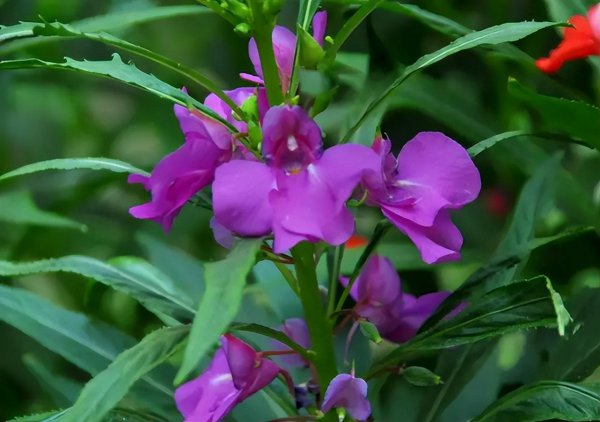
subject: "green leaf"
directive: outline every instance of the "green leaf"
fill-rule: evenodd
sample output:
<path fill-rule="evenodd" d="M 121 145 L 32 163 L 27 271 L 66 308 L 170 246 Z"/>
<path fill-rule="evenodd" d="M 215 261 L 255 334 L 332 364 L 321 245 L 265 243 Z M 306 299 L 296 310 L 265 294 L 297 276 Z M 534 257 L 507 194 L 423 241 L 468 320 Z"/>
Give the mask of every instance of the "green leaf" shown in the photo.
<path fill-rule="evenodd" d="M 231 323 L 240 309 L 246 278 L 253 266 L 262 241 L 261 239 L 241 239 L 224 260 L 205 265 L 205 271 L 206 291 L 200 302 L 193 324 L 181 367 L 174 382 L 179 385 L 193 371 L 200 361 Z"/>
<path fill-rule="evenodd" d="M 569 303 L 572 314 L 574 320 L 579 326 L 575 332 L 566 338 L 558 338 L 552 348 L 552 352 L 542 371 L 543 379 L 552 379 L 579 382 L 592 374 L 600 365 L 600 339 L 597 335 L 600 329 L 600 320 L 597 313 L 600 308 L 600 289 L 586 289 Z"/>
<path fill-rule="evenodd" d="M 85 386 L 76 402 L 60 420 L 64 422 L 100 422 L 109 411 L 114 408 L 127 393 L 134 383 L 171 356 L 182 344 L 189 331 L 189 327 L 184 326 L 159 329 L 146 336 L 136 345 L 120 354 L 107 368 L 92 379 Z"/>
<path fill-rule="evenodd" d="M 317 11 L 321 1 L 319 0 L 299 0 L 299 10 L 297 20 L 297 25 L 304 29 L 306 31 L 308 31 L 309 27 L 316 12 Z"/>
<path fill-rule="evenodd" d="M 206 8 L 195 6 L 166 6 L 162 7 L 147 8 L 134 11 L 123 11 L 84 19 L 70 23 L 71 26 L 85 32 L 115 31 L 148 22 L 180 16 L 198 15 L 210 12 L 210 10 Z M 5 41 L 16 38 L 29 37 L 34 35 L 33 28 L 40 23 L 28 22 L 21 22 L 20 24 L 9 26 L 0 26 L 0 41 Z M 53 38 L 37 38 L 33 39 L 22 40 L 5 45 L 0 45 L 0 55 L 15 51 L 26 47 L 57 39 Z"/>
<path fill-rule="evenodd" d="M 0 285 L 0 320 L 16 328 L 37 341 L 44 346 L 92 375 L 98 374 L 114 361 L 119 354 L 136 343 L 135 339 L 110 326 L 99 321 L 90 320 L 87 316 L 59 308 L 43 299 L 24 290 Z M 169 385 L 170 381 L 165 374 L 156 372 L 143 378 L 144 384 L 140 385 L 140 392 L 144 393 L 146 400 L 151 401 L 146 405 L 155 412 L 154 402 L 172 401 L 172 390 Z"/>
<path fill-rule="evenodd" d="M 579 385 L 556 381 L 543 381 L 524 386 L 506 395 L 491 405 L 480 415 L 471 421 L 476 422 L 507 422 L 520 421 L 527 422 L 553 420 L 580 421 L 595 421 L 600 420 L 600 396 L 596 391 Z"/>
<path fill-rule="evenodd" d="M 560 297 L 553 289 L 549 279 L 543 276 L 514 283 L 496 289 L 479 298 L 456 316 L 439 324 L 431 329 L 419 334 L 409 341 L 401 345 L 376 363 L 369 373 L 371 375 L 385 368 L 406 360 L 411 356 L 423 354 L 425 352 L 453 347 L 499 336 L 506 333 L 531 328 L 558 326 L 559 332 L 563 333 L 569 317 Z"/>
<path fill-rule="evenodd" d="M 33 28 L 34 34 L 40 36 L 55 36 L 75 38 L 81 38 L 100 42 L 135 54 L 155 62 L 187 78 L 191 81 L 198 84 L 208 91 L 213 93 L 231 107 L 234 112 L 243 117 L 243 113 L 235 102 L 228 96 L 212 81 L 197 71 L 191 68 L 148 49 L 134 44 L 106 33 L 99 33 L 85 32 L 78 30 L 72 26 L 56 22 L 49 24 L 41 24 Z"/>
<path fill-rule="evenodd" d="M 474 31 L 469 28 L 444 16 L 436 14 L 421 8 L 416 5 L 410 4 L 405 4 L 394 1 L 387 1 L 381 4 L 380 8 L 405 15 L 416 20 L 441 33 L 454 37 L 465 35 Z"/>
<path fill-rule="evenodd" d="M 0 193 L 0 221 L 15 224 L 33 225 L 77 229 L 83 232 L 88 231 L 85 225 L 55 213 L 41 210 L 37 207 L 28 191 L 13 191 L 11 192 Z"/>
<path fill-rule="evenodd" d="M 533 133 L 529 131 L 509 131 L 492 136 L 479 142 L 468 149 L 470 156 L 474 157 L 503 141 L 522 137 L 537 138 L 552 140 L 569 143 L 577 143 L 577 144 L 590 147 L 585 143 L 576 141 L 568 137 L 549 133 Z"/>
<path fill-rule="evenodd" d="M 6 422 L 51 422 L 58 421 L 58 418 L 66 412 L 66 409 L 61 411 L 51 411 L 17 417 Z"/>
<path fill-rule="evenodd" d="M 377 344 L 382 343 L 382 338 L 380 334 L 375 325 L 370 322 L 366 320 L 359 320 L 359 327 L 363 335 L 371 341 Z"/>
<path fill-rule="evenodd" d="M 583 140 L 600 151 L 600 109 L 584 102 L 549 96 L 540 94 L 521 84 L 514 79 L 510 79 L 508 85 L 509 93 L 516 98 L 528 105 L 540 115 L 545 124 L 554 129 L 572 136 Z"/>
<path fill-rule="evenodd" d="M 587 8 L 583 0 L 544 0 L 547 9 L 550 16 L 553 20 L 560 21 L 565 21 L 574 15 L 580 14 L 585 15 L 587 12 Z"/>
<path fill-rule="evenodd" d="M 24 355 L 23 360 L 25 365 L 38 381 L 42 387 L 52 398 L 55 405 L 62 408 L 69 406 L 75 402 L 83 386 L 82 384 L 54 373 L 41 361 L 32 355 Z"/>
<path fill-rule="evenodd" d="M 435 52 L 423 56 L 410 66 L 406 67 L 399 77 L 370 103 L 361 115 L 357 122 L 348 132 L 343 138 L 344 142 L 349 139 L 356 130 L 360 127 L 370 114 L 376 110 L 387 98 L 391 93 L 413 74 L 442 60 L 456 53 L 484 45 L 493 45 L 517 41 L 542 29 L 558 25 L 556 22 L 520 22 L 516 23 L 507 23 L 467 34 L 455 40 L 445 47 Z"/>
<path fill-rule="evenodd" d="M 76 158 L 54 159 L 26 165 L 11 171 L 0 176 L 0 181 L 19 176 L 50 170 L 76 170 L 80 169 L 97 170 L 107 170 L 119 173 L 133 173 L 137 174 L 148 175 L 148 173 L 129 164 L 122 161 L 112 159 L 97 157 L 92 158 Z"/>
<path fill-rule="evenodd" d="M 78 61 L 67 57 L 63 63 L 50 62 L 34 58 L 30 59 L 0 61 L 0 70 L 5 69 L 43 68 L 75 71 L 112 79 L 153 94 L 161 98 L 186 107 L 192 106 L 205 115 L 223 124 L 233 131 L 237 131 L 232 125 L 205 105 L 185 93 L 150 74 L 141 71 L 133 64 L 125 64 L 119 55 L 115 53 L 110 61 Z"/>
<path fill-rule="evenodd" d="M 195 311 L 194 306 L 194 299 L 187 296 L 186 292 L 179 289 L 175 282 L 142 259 L 123 257 L 114 259 L 111 265 L 90 257 L 76 255 L 23 263 L 16 263 L 8 261 L 0 261 L 0 276 L 15 276 L 47 272 L 64 272 L 75 273 L 93 279 L 132 296 L 148 309 L 160 316 L 165 314 L 177 319 L 188 319 L 192 317 Z"/>

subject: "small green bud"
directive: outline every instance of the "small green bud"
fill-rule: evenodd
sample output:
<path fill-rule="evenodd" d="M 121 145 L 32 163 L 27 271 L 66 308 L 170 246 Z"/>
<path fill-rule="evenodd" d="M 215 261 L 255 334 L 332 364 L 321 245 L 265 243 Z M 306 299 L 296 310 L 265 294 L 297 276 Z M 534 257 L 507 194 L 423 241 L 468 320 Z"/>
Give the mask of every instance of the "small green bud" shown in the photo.
<path fill-rule="evenodd" d="M 443 383 L 440 376 L 434 373 L 428 369 L 423 367 L 412 366 L 407 368 L 402 371 L 402 375 L 406 381 L 413 385 L 421 387 L 426 387 L 431 386 L 438 385 Z"/>
<path fill-rule="evenodd" d="M 262 140 L 262 132 L 260 128 L 256 122 L 250 121 L 248 124 L 248 135 L 252 148 L 256 149 L 256 150 L 260 151 L 260 147 Z"/>
<path fill-rule="evenodd" d="M 370 340 L 377 344 L 381 343 L 382 339 L 375 325 L 368 321 L 364 320 L 359 320 L 359 326 L 362 334 Z"/>
<path fill-rule="evenodd" d="M 258 101 L 256 95 L 252 95 L 247 98 L 241 106 L 241 109 L 247 117 L 251 118 L 255 121 L 258 121 Z"/>
<path fill-rule="evenodd" d="M 308 32 L 298 25 L 297 31 L 300 44 L 300 63 L 304 68 L 311 69 L 315 69 L 324 55 L 324 50 Z"/>
<path fill-rule="evenodd" d="M 234 27 L 234 32 L 244 36 L 250 36 L 251 30 L 252 30 L 251 26 L 247 23 L 240 23 Z"/>

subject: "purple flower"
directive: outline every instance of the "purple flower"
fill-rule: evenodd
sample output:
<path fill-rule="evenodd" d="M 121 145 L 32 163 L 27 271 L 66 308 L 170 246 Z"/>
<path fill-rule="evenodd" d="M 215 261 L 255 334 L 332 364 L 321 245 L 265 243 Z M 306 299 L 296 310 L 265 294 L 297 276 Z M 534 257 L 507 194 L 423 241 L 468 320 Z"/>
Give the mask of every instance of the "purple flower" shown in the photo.
<path fill-rule="evenodd" d="M 177 407 L 184 417 L 186 422 L 219 422 L 238 404 L 270 383 L 282 370 L 274 363 L 261 357 L 254 349 L 244 342 L 231 335 L 227 334 L 221 337 L 222 347 L 217 350 L 207 370 L 197 378 L 182 385 L 175 392 L 175 399 Z"/>
<path fill-rule="evenodd" d="M 290 318 L 285 320 L 283 325 L 278 329 L 285 333 L 288 337 L 299 345 L 308 350 L 311 346 L 310 335 L 305 320 L 301 318 Z M 298 367 L 307 366 L 307 362 L 300 356 L 295 354 L 293 355 L 283 356 L 279 357 L 282 363 L 294 367 Z M 279 351 L 287 351 L 291 349 L 284 344 L 279 342 L 274 342 L 273 349 Z"/>
<path fill-rule="evenodd" d="M 176 104 L 174 110 L 185 138 L 185 143 L 176 150 L 163 158 L 156 166 L 149 177 L 137 174 L 131 175 L 128 180 L 131 183 L 141 183 L 152 195 L 152 200 L 148 203 L 131 208 L 130 213 L 136 218 L 153 220 L 162 225 L 165 231 L 170 230 L 173 220 L 190 198 L 213 181 L 215 168 L 232 158 L 232 149 L 238 156 L 243 154 L 244 149 L 239 145 L 234 145 L 232 135 L 225 126 L 201 114 L 196 110 L 191 110 Z M 230 122 L 239 130 L 246 130 L 246 123 L 238 121 L 233 117 L 231 108 L 212 93 L 205 99 L 205 104 L 223 118 Z M 239 88 L 225 93 L 239 106 L 252 95 L 257 94 L 260 99 L 261 93 L 255 88 Z"/>
<path fill-rule="evenodd" d="M 422 325 L 450 293 L 446 292 L 436 292 L 417 297 L 402 292 L 400 279 L 395 269 L 389 259 L 374 254 L 369 259 L 353 285 L 350 294 L 356 302 L 354 312 L 374 324 L 383 338 L 398 343 L 405 342 L 414 336 Z M 340 281 L 345 287 L 348 283 L 349 279 L 341 277 Z"/>
<path fill-rule="evenodd" d="M 353 216 L 344 204 L 365 174 L 378 166 L 378 159 L 371 149 L 358 145 L 338 145 L 323 152 L 320 129 L 299 106 L 280 106 L 269 109 L 264 118 L 263 130 L 262 153 L 266 163 L 243 160 L 233 160 L 217 168 L 213 185 L 213 206 L 217 223 L 241 236 L 264 236 L 274 232 L 274 252 L 279 253 L 285 251 L 304 240 L 315 242 L 323 240 L 332 245 L 342 244 L 352 236 L 354 225 Z"/>
<path fill-rule="evenodd" d="M 289 88 L 293 68 L 297 39 L 296 35 L 288 29 L 282 26 L 275 26 L 272 35 L 272 40 L 274 53 L 282 88 L 286 92 Z M 254 38 L 251 38 L 248 47 L 248 53 L 251 61 L 258 76 L 251 75 L 243 73 L 240 76 L 244 79 L 254 83 L 263 84 L 263 73 L 257 46 Z M 312 22 L 313 30 L 313 37 L 322 47 L 323 43 L 327 21 L 327 12 L 323 11 L 315 14 Z"/>
<path fill-rule="evenodd" d="M 451 220 L 449 210 L 458 209 L 472 201 L 478 196 L 481 186 L 479 173 L 468 153 L 461 145 L 439 132 L 420 132 L 400 150 L 397 160 L 390 152 L 391 144 L 389 140 L 381 138 L 374 140 L 373 149 L 379 154 L 381 161 L 381 175 L 367 177 L 363 183 L 368 193 L 368 204 L 380 207 L 383 213 L 395 226 L 412 240 L 420 251 L 422 259 L 428 263 L 433 263 L 459 259 L 462 242 L 462 235 Z"/>
<path fill-rule="evenodd" d="M 349 374 L 341 374 L 332 379 L 326 391 L 321 410 L 325 413 L 329 412 L 332 408 L 341 407 L 345 408 L 349 415 L 353 418 L 359 421 L 366 421 L 369 417 L 371 413 L 371 407 L 367 397 L 367 383 L 362 379 Z"/>

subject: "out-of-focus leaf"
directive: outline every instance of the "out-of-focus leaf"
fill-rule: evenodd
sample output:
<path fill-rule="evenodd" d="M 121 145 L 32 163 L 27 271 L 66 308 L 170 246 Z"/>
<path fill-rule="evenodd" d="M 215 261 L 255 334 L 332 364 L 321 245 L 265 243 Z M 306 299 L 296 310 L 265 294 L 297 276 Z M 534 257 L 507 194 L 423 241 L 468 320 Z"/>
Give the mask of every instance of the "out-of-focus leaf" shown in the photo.
<path fill-rule="evenodd" d="M 179 289 L 175 282 L 142 259 L 122 257 L 113 260 L 113 265 L 86 256 L 68 256 L 60 258 L 43 260 L 24 263 L 17 263 L 6 261 L 0 261 L 0 276 L 14 276 L 48 272 L 68 272 L 78 274 L 100 282 L 132 296 L 151 311 L 156 313 L 160 316 L 164 314 L 177 318 L 191 318 L 195 312 L 193 298 L 189 297 L 186 292 Z"/>
<path fill-rule="evenodd" d="M 173 246 L 162 242 L 156 238 L 140 232 L 136 237 L 139 244 L 143 247 L 147 254 L 149 261 L 162 272 L 174 280 L 179 288 L 184 291 L 188 298 L 193 304 L 193 310 L 197 309 L 198 302 L 204 291 L 204 268 L 202 263 L 183 251 Z"/>
<path fill-rule="evenodd" d="M 528 105 L 538 113 L 546 124 L 554 129 L 583 140 L 591 146 L 600 150 L 600 109 L 584 102 L 549 96 L 540 94 L 521 84 L 514 79 L 510 79 L 508 85 L 509 93 L 516 98 Z"/>
<path fill-rule="evenodd" d="M 562 334 L 569 320 L 568 313 L 564 307 L 561 298 L 554 290 L 549 280 L 542 275 L 536 278 L 513 283 L 496 289 L 479 298 L 456 316 L 439 324 L 431 329 L 419 334 L 409 341 L 403 344 L 375 363 L 369 372 L 369 376 L 387 367 L 392 366 L 412 356 L 435 350 L 471 343 L 498 336 L 506 333 L 525 329 L 556 326 Z"/>
<path fill-rule="evenodd" d="M 507 23 L 471 33 L 457 39 L 447 46 L 435 52 L 423 56 L 410 66 L 406 67 L 400 76 L 368 105 L 355 124 L 343 138 L 344 141 L 349 139 L 356 130 L 360 127 L 370 114 L 376 110 L 387 98 L 391 93 L 413 74 L 442 60 L 456 53 L 484 45 L 493 45 L 517 41 L 540 30 L 557 25 L 555 22 L 521 22 L 517 23 Z"/>
<path fill-rule="evenodd" d="M 183 361 L 176 378 L 176 384 L 183 382 L 226 329 L 238 312 L 241 304 L 247 275 L 251 270 L 255 262 L 257 253 L 261 244 L 262 239 L 242 239 L 231 251 L 225 260 L 205 264 L 205 273 L 206 289 L 201 301 L 193 323 L 188 344 L 185 350 Z"/>
<path fill-rule="evenodd" d="M 600 320 L 597 313 L 600 308 L 600 289 L 585 289 L 575 299 L 568 304 L 574 303 L 574 307 L 570 307 L 575 323 L 580 326 L 575 332 L 566 338 L 557 339 L 556 343 L 552 345 L 552 353 L 542 372 L 541 378 L 580 382 L 595 371 L 600 365 L 600 339 L 597 335 L 600 331 Z"/>
<path fill-rule="evenodd" d="M 189 327 L 184 326 L 159 329 L 148 335 L 136 345 L 120 354 L 108 367 L 86 384 L 76 402 L 60 420 L 66 422 L 97 422 L 102 421 L 105 415 L 118 404 L 121 399 L 125 396 L 134 383 L 171 356 L 181 346 L 189 331 Z"/>
<path fill-rule="evenodd" d="M 585 15 L 587 11 L 587 8 L 583 0 L 544 0 L 547 9 L 550 16 L 553 20 L 560 21 L 565 21 L 574 15 L 580 14 Z"/>
<path fill-rule="evenodd" d="M 496 345 L 496 340 L 468 344 L 458 347 L 446 349 L 440 353 L 435 371 L 443 379 L 443 384 L 436 388 L 430 390 L 423 403 L 421 410 L 420 419 L 424 422 L 436 421 L 445 409 L 463 390 L 465 386 L 483 366 L 489 358 Z"/>
<path fill-rule="evenodd" d="M 87 230 L 87 226 L 55 213 L 39 209 L 34 202 L 29 192 L 25 191 L 12 191 L 8 192 L 0 193 L 0 222 L 5 222 L 13 224 L 19 224 L 32 225 L 78 229 L 84 232 Z"/>
<path fill-rule="evenodd" d="M 75 402 L 83 385 L 73 380 L 63 377 L 58 374 L 54 373 L 42 362 L 32 355 L 26 355 L 23 359 L 26 366 L 36 378 L 40 384 L 48 393 L 52 398 L 55 405 L 61 408 L 69 406 Z"/>
<path fill-rule="evenodd" d="M 117 408 L 110 411 L 108 415 L 105 416 L 104 422 L 170 422 L 169 420 L 137 410 L 131 409 L 121 409 Z M 67 413 L 69 409 L 66 409 L 61 411 L 53 411 L 37 414 L 19 417 L 18 417 L 7 422 L 58 422 L 63 419 L 60 418 Z"/>
<path fill-rule="evenodd" d="M 38 68 L 68 70 L 112 79 L 140 89 L 172 102 L 186 107 L 193 106 L 200 112 L 230 128 L 233 131 L 237 131 L 234 127 L 211 109 L 182 91 L 170 85 L 151 74 L 146 73 L 137 68 L 134 64 L 125 64 L 118 54 L 113 54 L 111 61 L 79 61 L 67 57 L 63 63 L 50 62 L 34 58 L 30 59 L 0 61 L 0 70 L 7 69 L 17 69 Z"/>
<path fill-rule="evenodd" d="M 419 21 L 424 24 L 437 31 L 454 37 L 462 36 L 474 31 L 444 16 L 436 14 L 421 8 L 416 5 L 410 4 L 405 4 L 393 1 L 386 1 L 381 4 L 380 8 L 398 13 L 400 13 Z"/>
<path fill-rule="evenodd" d="M 0 181 L 19 176 L 50 170 L 77 170 L 81 169 L 94 170 L 106 170 L 119 173 L 132 173 L 148 175 L 148 173 L 125 162 L 117 160 L 99 157 L 92 158 L 77 158 L 55 159 L 29 164 L 4 174 L 0 176 Z"/>
<path fill-rule="evenodd" d="M 584 421 L 596 421 L 600 419 L 600 396 L 598 392 L 580 385 L 556 381 L 543 381 L 524 386 L 506 395 L 491 405 L 480 415 L 471 421 L 476 422 L 509 422 L 518 421 L 529 422 L 551 420 Z"/>
<path fill-rule="evenodd" d="M 93 321 L 84 315 L 62 309 L 33 294 L 21 289 L 13 288 L 0 285 L 0 319 L 31 337 L 50 350 L 58 354 L 70 362 L 93 375 L 102 371 L 122 352 L 135 344 L 135 340 L 122 332 L 110 326 L 99 321 Z M 147 384 L 168 397 L 172 396 L 172 391 L 163 382 L 151 375 L 143 378 Z"/>
<path fill-rule="evenodd" d="M 191 5 L 185 5 L 181 6 L 167 6 L 141 9 L 134 11 L 124 11 L 83 19 L 69 24 L 80 31 L 89 32 L 96 32 L 105 31 L 109 32 L 126 28 L 148 22 L 180 16 L 193 15 L 198 15 L 210 12 L 210 9 Z M 16 38 L 31 37 L 34 35 L 33 28 L 40 24 L 32 22 L 22 22 L 22 23 L 10 26 L 0 26 L 0 41 L 5 41 Z M 0 55 L 15 51 L 22 48 L 57 39 L 49 38 L 38 38 L 23 40 L 0 46 Z"/>

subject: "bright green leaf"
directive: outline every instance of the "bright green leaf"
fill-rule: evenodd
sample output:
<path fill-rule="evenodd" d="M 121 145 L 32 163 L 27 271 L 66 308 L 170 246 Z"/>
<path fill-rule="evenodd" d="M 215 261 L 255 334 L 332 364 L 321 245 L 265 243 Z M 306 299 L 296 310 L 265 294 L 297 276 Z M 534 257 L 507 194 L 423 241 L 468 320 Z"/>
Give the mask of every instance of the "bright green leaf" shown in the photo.
<path fill-rule="evenodd" d="M 76 158 L 56 159 L 44 161 L 26 165 L 11 171 L 0 176 L 0 181 L 19 176 L 50 170 L 76 170 L 80 169 L 95 170 L 106 170 L 119 173 L 131 173 L 148 175 L 148 173 L 129 164 L 118 160 L 98 157 L 92 158 Z"/>
<path fill-rule="evenodd" d="M 193 323 L 188 344 L 185 350 L 183 362 L 176 378 L 176 384 L 180 384 L 195 368 L 203 357 L 212 347 L 233 320 L 238 312 L 241 305 L 247 275 L 251 270 L 255 262 L 257 253 L 261 244 L 262 239 L 241 239 L 224 260 L 205 265 L 205 275 L 206 289 L 201 301 Z"/>

